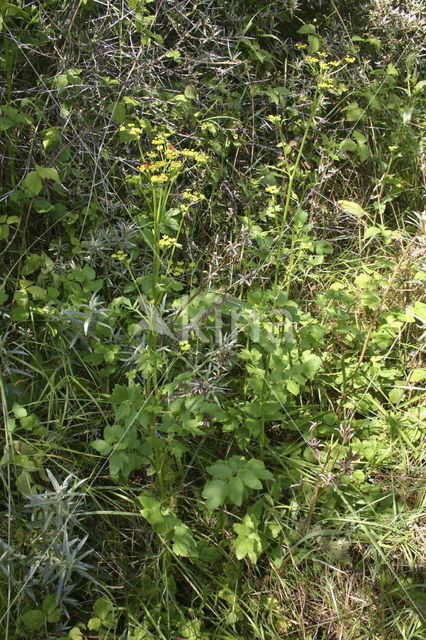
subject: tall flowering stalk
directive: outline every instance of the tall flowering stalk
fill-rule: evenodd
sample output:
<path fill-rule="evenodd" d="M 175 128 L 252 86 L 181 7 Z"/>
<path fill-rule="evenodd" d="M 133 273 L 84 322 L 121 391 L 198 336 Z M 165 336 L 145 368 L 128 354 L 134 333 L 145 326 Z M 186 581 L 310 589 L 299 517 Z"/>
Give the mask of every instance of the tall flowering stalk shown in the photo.
<path fill-rule="evenodd" d="M 152 219 L 152 239 L 153 265 L 152 269 L 151 306 L 154 310 L 158 308 L 164 295 L 164 287 L 160 279 L 170 272 L 174 254 L 179 240 L 185 215 L 191 206 L 205 198 L 202 194 L 186 189 L 182 195 L 183 202 L 180 206 L 181 215 L 175 238 L 162 233 L 163 222 L 173 195 L 176 181 L 186 173 L 207 161 L 207 156 L 199 151 L 186 149 L 178 150 L 168 139 L 175 133 L 170 130 L 159 132 L 151 141 L 152 149 L 144 154 L 139 141 L 139 146 L 142 162 L 138 168 L 139 176 L 136 177 L 143 197 Z M 152 365 L 152 374 L 147 376 L 146 389 L 148 399 L 152 394 L 154 398 L 154 408 L 150 414 L 150 428 L 155 468 L 160 494 L 164 498 L 164 486 L 162 474 L 162 462 L 156 432 L 156 423 L 161 392 L 158 377 L 158 340 L 156 323 L 149 323 L 148 344 L 149 359 Z M 131 180 L 136 181 L 134 176 Z"/>
<path fill-rule="evenodd" d="M 307 55 L 306 62 L 317 79 L 314 95 L 312 99 L 310 112 L 305 127 L 294 164 L 290 167 L 284 150 L 288 146 L 285 140 L 282 125 L 282 117 L 273 115 L 268 118 L 276 125 L 280 141 L 280 145 L 284 153 L 284 163 L 283 172 L 287 175 L 288 179 L 282 215 L 278 225 L 278 243 L 274 282 L 274 288 L 277 293 L 280 262 L 283 246 L 284 233 L 293 193 L 293 184 L 299 168 L 307 138 L 314 121 L 321 99 L 326 92 L 335 89 L 335 75 L 345 64 L 354 62 L 355 58 L 347 56 L 342 60 L 327 60 L 326 52 L 317 52 L 316 55 Z M 297 226 L 293 225 L 289 262 L 287 273 L 287 294 L 291 284 L 291 277 L 295 261 L 295 246 L 297 231 Z M 270 192 L 274 201 L 279 189 Z M 300 44 L 298 48 L 302 48 L 306 45 Z"/>

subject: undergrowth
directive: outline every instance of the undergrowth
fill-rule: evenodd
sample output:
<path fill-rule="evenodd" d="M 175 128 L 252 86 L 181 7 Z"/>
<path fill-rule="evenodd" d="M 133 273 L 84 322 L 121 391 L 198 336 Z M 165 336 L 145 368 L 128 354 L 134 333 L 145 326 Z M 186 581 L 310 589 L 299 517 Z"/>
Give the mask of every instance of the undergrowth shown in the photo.
<path fill-rule="evenodd" d="M 425 424 L 426 252 L 423 45 L 426 26 L 419 2 L 253 2 L 106 0 L 27 2 L 1 2 L 2 45 L 0 214 L 1 276 L 0 390 L 4 423 L 0 469 L 3 516 L 0 525 L 0 625 L 5 638 L 233 640 L 293 638 L 297 640 L 414 639 L 424 637 L 424 428 Z"/>

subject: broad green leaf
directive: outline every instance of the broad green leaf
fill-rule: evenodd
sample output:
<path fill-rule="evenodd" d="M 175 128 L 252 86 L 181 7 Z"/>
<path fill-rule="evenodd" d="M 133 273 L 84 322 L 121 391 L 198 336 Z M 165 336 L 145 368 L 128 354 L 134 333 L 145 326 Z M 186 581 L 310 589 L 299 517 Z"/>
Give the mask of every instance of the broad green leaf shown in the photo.
<path fill-rule="evenodd" d="M 345 212 L 349 214 L 359 218 L 364 217 L 368 217 L 368 215 L 360 205 L 355 202 L 351 201 L 343 200 L 339 200 L 337 203 Z"/>
<path fill-rule="evenodd" d="M 262 544 L 260 536 L 257 531 L 258 523 L 254 515 L 247 513 L 241 523 L 234 524 L 234 529 L 238 535 L 234 542 L 234 546 L 236 553 L 237 559 L 241 559 L 246 556 L 248 556 L 252 563 L 256 563 L 258 558 L 262 552 Z"/>
<path fill-rule="evenodd" d="M 321 358 L 308 350 L 302 353 L 302 359 L 303 373 L 306 378 L 312 380 L 315 376 L 322 364 Z"/>
<path fill-rule="evenodd" d="M 362 292 L 360 299 L 362 305 L 373 310 L 375 310 L 379 307 L 380 303 L 380 297 L 375 291 L 371 291 L 367 290 Z"/>
<path fill-rule="evenodd" d="M 369 149 L 367 145 L 358 143 L 357 146 L 357 150 L 358 156 L 361 162 L 365 162 L 370 156 L 371 154 Z"/>
<path fill-rule="evenodd" d="M 16 478 L 16 485 L 19 492 L 23 495 L 28 495 L 34 493 L 31 484 L 31 474 L 24 469 Z"/>
<path fill-rule="evenodd" d="M 285 381 L 285 382 L 287 390 L 294 395 L 298 395 L 300 391 L 300 385 L 293 379 L 289 379 Z"/>
<path fill-rule="evenodd" d="M 247 462 L 246 467 L 256 472 L 259 478 L 264 479 L 262 480 L 270 479 L 272 476 L 271 472 L 266 469 L 264 463 L 260 459 L 252 458 Z"/>
<path fill-rule="evenodd" d="M 45 290 L 41 287 L 37 285 L 32 285 L 27 288 L 27 290 L 31 296 L 34 300 L 39 300 L 43 301 L 46 300 L 46 294 Z"/>
<path fill-rule="evenodd" d="M 367 239 L 373 237 L 374 237 L 380 233 L 380 229 L 376 227 L 372 226 L 367 228 L 364 233 L 364 238 Z"/>
<path fill-rule="evenodd" d="M 262 484 L 255 470 L 250 468 L 251 467 L 246 467 L 239 472 L 239 477 L 241 478 L 245 485 L 252 489 L 258 490 L 262 489 Z"/>
<path fill-rule="evenodd" d="M 33 609 L 24 613 L 21 619 L 26 628 L 34 631 L 40 629 L 44 625 L 45 617 L 42 611 L 37 609 Z"/>
<path fill-rule="evenodd" d="M 97 615 L 102 621 L 111 622 L 113 621 L 114 608 L 112 603 L 109 599 L 105 597 L 100 597 L 102 598 L 97 599 L 94 605 L 94 610 Z"/>
<path fill-rule="evenodd" d="M 61 142 L 61 138 L 59 132 L 57 128 L 52 127 L 43 132 L 43 139 L 42 144 L 44 149 L 47 150 L 51 148 L 57 147 Z"/>
<path fill-rule="evenodd" d="M 227 486 L 227 492 L 230 499 L 236 506 L 241 506 L 243 498 L 244 490 L 244 484 L 239 475 L 237 475 L 230 480 Z"/>
<path fill-rule="evenodd" d="M 10 129 L 12 126 L 13 128 L 13 123 L 9 118 L 2 116 L 0 116 L 0 131 L 4 131 Z"/>
<path fill-rule="evenodd" d="M 126 112 L 126 105 L 121 101 L 117 103 L 113 102 L 108 104 L 108 111 L 112 116 L 115 122 L 120 125 L 125 121 L 127 113 Z"/>
<path fill-rule="evenodd" d="M 36 171 L 29 171 L 25 177 L 22 182 L 23 187 L 27 189 L 30 193 L 34 195 L 38 195 L 42 188 L 42 181 L 40 177 Z"/>
<path fill-rule="evenodd" d="M 357 143 L 350 139 L 346 139 L 341 142 L 339 146 L 339 150 L 343 153 L 356 151 L 357 149 Z"/>
<path fill-rule="evenodd" d="M 426 324 L 426 304 L 420 301 L 416 301 L 414 304 L 406 308 L 406 313 L 412 316 L 423 324 Z"/>
<path fill-rule="evenodd" d="M 247 555 L 252 556 L 254 551 L 254 540 L 248 536 L 242 535 L 238 536 L 234 542 L 234 546 L 236 554 L 237 559 L 240 560 Z"/>
<path fill-rule="evenodd" d="M 118 476 L 121 472 L 126 478 L 129 474 L 128 465 L 129 459 L 125 452 L 115 450 L 112 454 L 109 461 L 109 470 L 112 477 Z M 126 473 L 126 467 L 127 469 L 127 476 Z"/>
<path fill-rule="evenodd" d="M 56 594 L 48 594 L 44 599 L 42 605 L 42 609 L 48 622 L 52 623 L 59 621 L 61 616 L 61 612 L 57 604 L 56 598 Z"/>
<path fill-rule="evenodd" d="M 97 617 L 95 616 L 90 618 L 87 624 L 88 629 L 91 630 L 97 631 L 101 630 L 102 626 L 102 621 Z"/>
<path fill-rule="evenodd" d="M 226 483 L 223 481 L 218 479 L 214 479 L 207 482 L 203 490 L 202 495 L 206 500 L 206 505 L 208 509 L 212 511 L 216 509 L 224 503 L 227 495 L 226 488 Z"/>
<path fill-rule="evenodd" d="M 174 531 L 172 536 L 173 540 L 172 548 L 174 553 L 179 556 L 186 557 L 192 557 L 197 555 L 197 550 L 196 543 L 188 526 L 180 522 L 178 525 L 174 527 Z"/>
<path fill-rule="evenodd" d="M 201 419 L 195 419 L 187 418 L 182 421 L 182 428 L 184 432 L 188 432 L 193 435 L 201 435 L 203 434 L 202 430 L 198 426 L 203 423 Z"/>
<path fill-rule="evenodd" d="M 184 94 L 187 99 L 191 99 L 195 100 L 197 99 L 197 95 L 196 91 L 193 86 L 189 85 L 185 87 Z"/>
<path fill-rule="evenodd" d="M 113 444 L 121 440 L 123 433 L 123 428 L 116 424 L 111 425 L 107 425 L 104 430 L 104 438 L 108 443 Z"/>
<path fill-rule="evenodd" d="M 309 45 L 308 49 L 310 54 L 314 54 L 315 53 L 320 49 L 321 45 L 321 41 L 319 37 L 315 35 L 308 35 L 308 41 Z"/>
<path fill-rule="evenodd" d="M 52 210 L 53 209 L 53 205 L 48 201 L 44 199 L 35 199 L 33 203 L 33 209 L 39 213 L 45 213 Z"/>
<path fill-rule="evenodd" d="M 360 108 L 357 102 L 353 102 L 343 109 L 346 113 L 346 120 L 350 122 L 358 121 L 358 120 L 362 118 L 364 112 L 363 112 L 362 108 Z"/>
<path fill-rule="evenodd" d="M 16 419 L 17 417 L 18 419 L 26 417 L 28 414 L 26 408 L 21 405 L 15 402 L 13 405 L 12 410 Z"/>
<path fill-rule="evenodd" d="M 297 33 L 304 34 L 315 34 L 316 32 L 316 30 L 315 25 L 311 24 L 306 24 L 297 30 Z"/>
<path fill-rule="evenodd" d="M 99 439 L 92 442 L 91 441 L 91 446 L 102 455 L 108 455 L 112 449 L 112 447 L 109 443 L 104 440 Z"/>
<path fill-rule="evenodd" d="M 58 184 L 60 184 L 60 181 L 57 169 L 56 169 L 52 167 L 43 167 L 36 165 L 36 171 L 39 177 L 44 180 L 45 179 L 51 179 Z"/>
<path fill-rule="evenodd" d="M 410 382 L 418 382 L 424 380 L 426 377 L 426 368 L 419 368 L 412 370 L 410 376 Z"/>
<path fill-rule="evenodd" d="M 233 471 L 229 464 L 227 462 L 219 460 L 211 466 L 207 467 L 207 471 L 213 476 L 220 479 L 225 480 L 229 478 L 232 475 Z"/>

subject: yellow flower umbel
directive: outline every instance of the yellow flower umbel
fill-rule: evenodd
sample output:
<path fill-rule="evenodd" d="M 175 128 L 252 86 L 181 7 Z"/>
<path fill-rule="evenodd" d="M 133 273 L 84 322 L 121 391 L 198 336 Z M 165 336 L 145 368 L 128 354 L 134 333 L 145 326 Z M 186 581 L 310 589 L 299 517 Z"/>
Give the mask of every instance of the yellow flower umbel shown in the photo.
<path fill-rule="evenodd" d="M 203 152 L 185 149 L 180 151 L 173 146 L 167 139 L 172 133 L 171 131 L 158 133 L 153 139 L 151 144 L 156 148 L 143 155 L 144 162 L 138 168 L 139 172 L 148 178 L 153 185 L 164 184 L 169 181 L 173 181 L 180 173 L 185 172 L 197 165 L 207 162 L 208 158 Z M 187 159 L 193 160 L 193 166 L 188 166 Z"/>
<path fill-rule="evenodd" d="M 183 354 L 190 350 L 191 348 L 190 343 L 186 340 L 183 340 L 179 341 L 180 352 Z"/>

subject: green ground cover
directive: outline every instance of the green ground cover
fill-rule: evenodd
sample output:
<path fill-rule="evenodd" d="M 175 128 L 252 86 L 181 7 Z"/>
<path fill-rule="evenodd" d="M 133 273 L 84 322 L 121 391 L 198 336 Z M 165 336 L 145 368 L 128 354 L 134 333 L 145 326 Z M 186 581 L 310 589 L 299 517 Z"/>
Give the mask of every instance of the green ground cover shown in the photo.
<path fill-rule="evenodd" d="M 424 436 L 425 428 L 426 260 L 424 68 L 425 14 L 422 0 L 319 1 L 181 0 L 49 0 L 42 2 L 0 0 L 1 29 L 0 180 L 0 390 L 3 418 L 0 459 L 0 627 L 4 638 L 98 640 L 279 640 L 415 640 L 425 637 L 424 545 L 425 541 Z"/>

